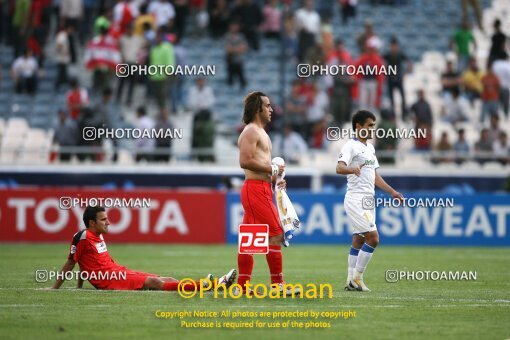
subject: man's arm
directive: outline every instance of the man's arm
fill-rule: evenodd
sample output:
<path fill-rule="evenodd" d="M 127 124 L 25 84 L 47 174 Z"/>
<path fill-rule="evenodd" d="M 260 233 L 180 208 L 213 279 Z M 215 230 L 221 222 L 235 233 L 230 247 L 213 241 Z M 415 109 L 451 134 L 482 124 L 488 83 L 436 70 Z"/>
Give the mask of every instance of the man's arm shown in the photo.
<path fill-rule="evenodd" d="M 336 169 L 336 173 L 344 175 L 355 174 L 356 176 L 360 176 L 361 168 L 366 164 L 362 164 L 361 166 L 353 166 L 349 167 L 345 162 L 341 161 L 340 160 L 337 164 Z"/>
<path fill-rule="evenodd" d="M 255 130 L 249 128 L 244 133 L 243 137 L 239 140 L 240 158 L 240 165 L 242 169 L 250 170 L 251 171 L 272 174 L 273 169 L 270 163 L 266 163 L 256 158 L 256 152 L 257 144 L 259 136 Z M 282 173 L 284 169 L 284 166 L 278 166 L 279 169 L 278 174 Z"/>
<path fill-rule="evenodd" d="M 65 276 L 65 274 L 73 269 L 76 263 L 74 260 L 70 259 L 68 259 L 61 269 L 61 273 L 62 271 L 64 278 Z M 57 277 L 57 279 L 55 283 L 53 284 L 52 289 L 59 289 L 65 280 L 61 278 Z"/>
<path fill-rule="evenodd" d="M 380 174 L 376 171 L 375 172 L 375 185 L 379 188 L 385 191 L 390 194 L 393 198 L 398 199 L 402 199 L 404 198 L 402 194 L 398 192 L 394 189 L 387 183 L 385 181 Z"/>

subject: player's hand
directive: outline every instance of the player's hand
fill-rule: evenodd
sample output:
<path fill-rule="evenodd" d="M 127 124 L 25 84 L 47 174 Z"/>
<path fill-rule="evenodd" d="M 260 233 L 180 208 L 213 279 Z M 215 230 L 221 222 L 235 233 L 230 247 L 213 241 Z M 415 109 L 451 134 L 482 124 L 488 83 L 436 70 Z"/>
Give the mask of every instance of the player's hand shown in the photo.
<path fill-rule="evenodd" d="M 390 195 L 393 197 L 391 198 L 397 199 L 401 201 L 405 200 L 404 199 L 404 196 L 399 192 L 395 190 L 393 190 Z"/>
<path fill-rule="evenodd" d="M 357 175 L 355 176 L 360 176 L 361 170 L 362 167 L 366 165 L 364 164 L 363 164 L 360 166 L 351 167 L 352 174 Z"/>
<path fill-rule="evenodd" d="M 286 188 L 286 182 L 285 180 L 281 180 L 277 185 L 277 187 L 281 190 L 285 190 Z"/>

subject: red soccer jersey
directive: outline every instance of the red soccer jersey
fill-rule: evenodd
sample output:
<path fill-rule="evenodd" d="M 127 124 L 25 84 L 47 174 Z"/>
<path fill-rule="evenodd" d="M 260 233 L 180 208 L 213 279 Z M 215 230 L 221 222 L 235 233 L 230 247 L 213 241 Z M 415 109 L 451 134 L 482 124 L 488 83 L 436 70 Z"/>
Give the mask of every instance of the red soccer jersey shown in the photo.
<path fill-rule="evenodd" d="M 100 272 L 125 271 L 126 267 L 118 265 L 110 256 L 102 235 L 97 235 L 86 229 L 84 229 L 75 234 L 73 238 L 70 250 L 69 259 L 72 259 L 79 264 L 81 271 L 92 272 Z"/>

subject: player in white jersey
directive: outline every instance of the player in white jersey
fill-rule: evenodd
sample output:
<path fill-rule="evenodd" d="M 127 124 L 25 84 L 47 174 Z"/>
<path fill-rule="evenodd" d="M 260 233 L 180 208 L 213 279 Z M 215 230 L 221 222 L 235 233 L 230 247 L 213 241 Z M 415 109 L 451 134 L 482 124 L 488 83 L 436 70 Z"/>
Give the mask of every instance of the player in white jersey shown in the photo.
<path fill-rule="evenodd" d="M 344 201 L 344 206 L 353 230 L 352 244 L 348 260 L 348 276 L 345 290 L 369 291 L 363 280 L 363 274 L 379 242 L 379 237 L 375 221 L 375 214 L 374 185 L 387 192 L 394 198 L 403 199 L 402 195 L 385 182 L 377 170 L 379 166 L 374 147 L 367 140 L 373 138 L 376 117 L 370 111 L 360 110 L 352 117 L 352 125 L 357 137 L 348 141 L 343 147 L 339 156 L 336 168 L 336 174 L 347 175 L 347 189 Z"/>

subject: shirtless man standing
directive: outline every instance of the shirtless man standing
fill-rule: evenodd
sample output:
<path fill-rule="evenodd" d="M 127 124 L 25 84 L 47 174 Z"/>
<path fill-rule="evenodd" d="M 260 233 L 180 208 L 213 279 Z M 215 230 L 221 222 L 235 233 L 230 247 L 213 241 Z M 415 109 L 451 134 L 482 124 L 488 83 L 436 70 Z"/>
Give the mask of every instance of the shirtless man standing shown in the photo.
<path fill-rule="evenodd" d="M 246 125 L 238 140 L 238 146 L 240 150 L 240 165 L 245 173 L 245 181 L 242 188 L 241 201 L 244 211 L 243 224 L 269 224 L 269 252 L 266 257 L 271 276 L 272 287 L 276 287 L 282 291 L 286 289 L 283 278 L 281 244 L 283 240 L 283 232 L 273 200 L 271 182 L 284 171 L 284 166 L 271 165 L 271 155 L 272 147 L 270 139 L 264 128 L 271 120 L 272 109 L 268 96 L 261 92 L 250 92 L 244 100 L 244 111 L 243 120 Z M 254 262 L 253 255 L 247 254 L 238 254 L 238 283 L 246 294 L 246 282 L 250 281 Z M 291 295 L 293 291 L 288 291 L 284 294 Z M 282 187 L 286 184 L 283 180 Z"/>

